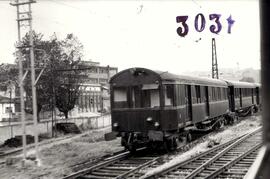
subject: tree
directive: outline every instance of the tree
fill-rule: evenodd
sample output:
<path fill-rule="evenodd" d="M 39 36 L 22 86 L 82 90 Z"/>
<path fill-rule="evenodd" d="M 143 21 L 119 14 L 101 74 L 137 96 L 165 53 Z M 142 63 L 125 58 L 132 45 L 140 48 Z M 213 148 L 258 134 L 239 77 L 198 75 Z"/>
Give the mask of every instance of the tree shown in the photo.
<path fill-rule="evenodd" d="M 39 80 L 36 86 L 38 115 L 42 108 L 47 109 L 52 109 L 55 103 L 57 108 L 62 112 L 68 117 L 68 111 L 74 108 L 75 103 L 78 97 L 78 83 L 80 82 L 79 75 L 80 72 L 75 69 L 77 69 L 81 59 L 83 46 L 79 41 L 77 37 L 72 34 L 68 34 L 64 40 L 60 41 L 54 36 L 51 37 L 50 40 L 43 40 L 43 35 L 34 32 L 33 36 L 34 43 L 35 67 L 41 71 L 42 67 L 44 71 Z M 26 94 L 27 101 L 26 104 L 26 112 L 32 113 L 32 96 L 31 79 L 29 73 L 25 80 L 24 87 Z M 30 52 L 29 48 L 21 48 L 21 52 L 23 56 L 23 64 L 24 68 L 30 68 Z M 21 46 L 27 47 L 29 43 L 29 34 L 26 34 L 22 40 Z"/>
<path fill-rule="evenodd" d="M 8 81 L 11 81 L 17 84 L 18 84 L 18 72 L 17 65 L 13 64 L 7 64 L 4 63 L 0 64 L 0 83 L 4 83 Z"/>
<path fill-rule="evenodd" d="M 56 105 L 59 111 L 63 112 L 65 116 L 65 118 L 68 118 L 68 112 L 74 108 L 77 98 L 78 100 L 79 92 L 79 86 L 74 85 L 70 84 L 66 84 L 68 85 L 62 85 L 58 87 L 56 94 Z"/>
<path fill-rule="evenodd" d="M 40 73 L 42 68 L 46 68 L 43 73 L 36 86 L 37 100 L 37 105 L 38 121 L 39 119 L 39 114 L 42 108 L 47 107 L 52 107 L 50 101 L 53 95 L 52 88 L 51 78 L 48 78 L 51 76 L 52 70 L 46 67 L 51 63 L 54 63 L 61 59 L 61 49 L 59 44 L 55 38 L 48 40 L 43 40 L 43 36 L 41 33 L 37 33 L 33 32 L 34 53 L 35 59 L 35 68 L 40 70 L 36 70 L 36 74 Z M 26 93 L 26 106 L 25 111 L 32 114 L 33 113 L 32 108 L 32 98 L 31 77 L 29 72 L 24 82 L 24 89 Z M 22 60 L 23 65 L 24 69 L 30 69 L 30 48 L 21 48 Z M 28 33 L 23 37 L 20 45 L 23 47 L 29 46 L 30 41 L 30 37 Z"/>
<path fill-rule="evenodd" d="M 56 87 L 55 92 L 56 106 L 60 112 L 64 112 L 65 118 L 68 118 L 68 112 L 74 108 L 77 98 L 78 100 L 79 92 L 79 86 L 82 81 L 81 75 L 81 71 L 77 69 L 79 68 L 82 56 L 83 45 L 79 42 L 78 38 L 76 37 L 72 34 L 68 34 L 67 36 L 61 43 L 62 52 L 61 67 L 64 70 L 59 70 L 61 73 L 62 78 L 60 79 L 60 83 L 57 84 L 60 84 Z"/>
<path fill-rule="evenodd" d="M 244 77 L 238 81 L 247 82 L 254 83 L 256 81 L 251 77 Z"/>

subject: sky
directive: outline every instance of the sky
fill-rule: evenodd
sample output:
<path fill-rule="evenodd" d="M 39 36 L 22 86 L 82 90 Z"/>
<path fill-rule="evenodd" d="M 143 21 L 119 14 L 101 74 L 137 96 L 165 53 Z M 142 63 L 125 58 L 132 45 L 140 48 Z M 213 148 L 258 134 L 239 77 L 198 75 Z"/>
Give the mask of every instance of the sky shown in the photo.
<path fill-rule="evenodd" d="M 200 0 L 143 0 L 117 1 L 78 0 L 74 1 L 70 0 L 37 0 L 37 3 L 32 5 L 33 17 L 33 29 L 37 32 L 44 34 L 44 39 L 47 39 L 55 33 L 58 39 L 63 39 L 68 33 L 72 33 L 77 36 L 84 46 L 83 59 L 97 61 L 104 65 L 108 65 L 117 67 L 121 70 L 133 67 L 143 67 L 158 70 L 167 71 L 179 74 L 190 71 L 210 71 L 212 67 L 212 38 L 215 38 L 216 43 L 217 57 L 219 68 L 249 68 L 260 69 L 260 45 L 259 8 L 258 0 L 208 0 L 204 1 Z M 14 45 L 17 39 L 17 34 L 16 11 L 15 7 L 9 5 L 10 1 L 6 0 L 0 0 L 0 20 L 1 24 L 0 35 L 0 63 L 14 63 L 14 58 L 13 54 L 15 50 Z M 186 23 L 189 30 L 187 34 L 183 37 L 178 35 L 177 30 L 179 27 L 184 28 L 181 24 L 176 21 L 176 16 L 188 16 Z M 217 34 L 210 31 L 210 25 L 216 25 L 215 19 L 210 20 L 210 14 L 220 14 L 221 31 Z M 228 20 L 229 16 L 234 22 L 231 27 L 231 33 L 228 33 Z M 203 16 L 205 20 L 205 28 L 202 27 Z M 197 31 L 195 27 L 195 22 L 198 22 Z"/>

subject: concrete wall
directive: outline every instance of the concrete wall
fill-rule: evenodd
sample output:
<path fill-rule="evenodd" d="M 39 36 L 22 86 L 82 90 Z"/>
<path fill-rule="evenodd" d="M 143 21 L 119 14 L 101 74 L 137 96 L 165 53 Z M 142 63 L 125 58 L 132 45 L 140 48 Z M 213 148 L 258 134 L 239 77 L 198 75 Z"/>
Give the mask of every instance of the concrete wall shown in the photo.
<path fill-rule="evenodd" d="M 59 120 L 58 118 L 58 122 L 73 122 L 77 124 L 77 126 L 78 126 L 84 129 L 94 129 L 103 128 L 111 125 L 111 119 L 110 115 L 103 115 L 105 116 L 89 117 L 73 118 L 66 120 Z M 22 127 L 20 123 L 13 123 L 9 126 L 8 124 L 1 126 L 0 127 L 0 144 L 4 142 L 7 139 L 13 137 L 17 135 L 22 135 Z M 50 120 L 44 120 L 38 124 L 38 130 L 39 134 L 46 133 L 51 133 L 52 125 Z M 26 127 L 26 134 L 34 135 L 34 127 L 32 122 L 28 120 Z"/>

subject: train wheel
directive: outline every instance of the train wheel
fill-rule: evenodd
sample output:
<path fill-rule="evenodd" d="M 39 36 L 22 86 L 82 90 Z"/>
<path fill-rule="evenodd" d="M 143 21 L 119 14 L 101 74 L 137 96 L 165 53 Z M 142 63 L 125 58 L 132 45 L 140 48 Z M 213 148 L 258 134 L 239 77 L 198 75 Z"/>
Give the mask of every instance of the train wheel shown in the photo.
<path fill-rule="evenodd" d="M 148 144 L 148 148 L 151 150 L 155 150 L 159 149 L 160 145 L 159 146 L 158 142 L 150 141 Z"/>
<path fill-rule="evenodd" d="M 224 120 L 224 124 L 225 126 L 228 125 L 228 119 L 226 117 Z"/>
<path fill-rule="evenodd" d="M 173 150 L 176 150 L 178 147 L 178 142 L 179 144 L 178 138 L 173 138 Z"/>
<path fill-rule="evenodd" d="M 250 111 L 250 115 L 253 116 L 254 114 L 254 110 L 255 112 L 254 107 L 251 107 Z"/>
<path fill-rule="evenodd" d="M 130 145 L 128 148 L 129 151 L 133 154 L 137 153 L 136 152 L 136 146 L 134 145 Z"/>
<path fill-rule="evenodd" d="M 220 129 L 222 127 L 222 123 L 220 119 L 219 121 L 218 121 L 214 124 L 213 129 L 216 130 Z"/>
<path fill-rule="evenodd" d="M 239 121 L 239 116 L 235 116 L 234 120 L 235 122 Z"/>
<path fill-rule="evenodd" d="M 166 139 L 164 142 L 163 140 L 163 145 L 162 150 L 163 148 L 164 152 L 169 152 L 169 147 Z"/>
<path fill-rule="evenodd" d="M 188 132 L 186 136 L 186 140 L 188 143 L 192 141 L 192 135 Z"/>
<path fill-rule="evenodd" d="M 238 116 L 235 115 L 231 117 L 229 121 L 229 124 L 232 125 L 238 121 Z"/>
<path fill-rule="evenodd" d="M 173 149 L 173 138 L 169 138 L 171 139 L 166 140 L 167 149 L 168 151 L 172 151 Z"/>
<path fill-rule="evenodd" d="M 254 108 L 254 113 L 257 113 L 259 109 L 257 105 L 255 105 Z"/>
<path fill-rule="evenodd" d="M 176 142 L 175 138 L 171 138 L 169 139 L 165 139 L 163 143 L 163 148 L 165 152 L 173 151 L 175 149 L 175 145 L 177 145 Z"/>

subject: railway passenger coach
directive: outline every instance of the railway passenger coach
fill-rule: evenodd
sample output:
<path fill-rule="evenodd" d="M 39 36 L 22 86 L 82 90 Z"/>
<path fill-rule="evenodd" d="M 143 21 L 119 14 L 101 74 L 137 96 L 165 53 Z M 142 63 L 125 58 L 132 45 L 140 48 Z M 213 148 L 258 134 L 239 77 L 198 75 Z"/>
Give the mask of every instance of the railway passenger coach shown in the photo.
<path fill-rule="evenodd" d="M 256 89 L 255 85 L 251 86 L 240 84 L 237 86 L 232 82 L 227 82 L 220 80 L 176 75 L 166 72 L 154 71 L 143 68 L 131 68 L 120 72 L 112 77 L 110 81 L 111 101 L 112 131 L 122 138 L 122 145 L 130 150 L 134 150 L 138 147 L 148 145 L 152 147 L 161 146 L 171 149 L 175 148 L 180 140 L 190 140 L 189 128 L 194 128 L 202 130 L 206 130 L 218 128 L 225 122 L 231 118 L 230 114 L 232 110 L 237 111 L 244 107 L 255 105 L 255 97 L 247 96 L 255 93 Z M 240 92 L 243 96 L 239 99 L 233 100 L 234 96 L 239 86 Z M 233 103 L 239 101 L 240 105 L 234 105 Z M 246 90 L 248 86 L 253 90 Z"/>
<path fill-rule="evenodd" d="M 259 90 L 259 86 L 258 84 L 243 82 L 235 82 L 226 80 L 226 81 L 228 84 L 229 93 L 230 105 L 230 111 L 239 113 L 243 112 L 247 112 L 250 110 L 252 110 L 257 111 L 260 104 Z"/>

